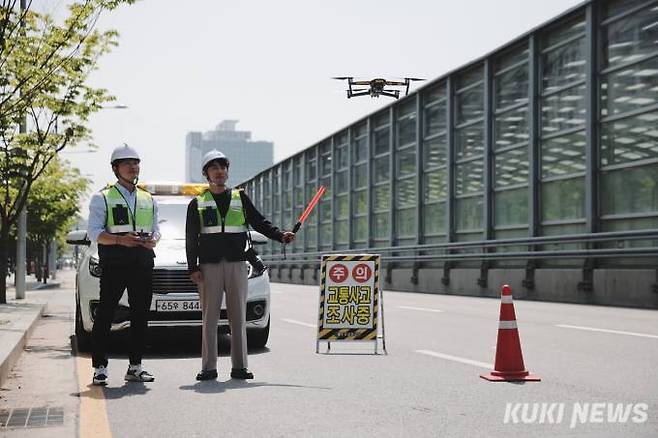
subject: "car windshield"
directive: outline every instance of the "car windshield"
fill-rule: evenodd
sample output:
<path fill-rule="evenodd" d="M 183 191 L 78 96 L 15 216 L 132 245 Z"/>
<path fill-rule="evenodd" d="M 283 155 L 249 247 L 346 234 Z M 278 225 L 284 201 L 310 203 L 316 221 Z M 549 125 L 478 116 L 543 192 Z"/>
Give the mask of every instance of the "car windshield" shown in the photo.
<path fill-rule="evenodd" d="M 185 239 L 185 227 L 187 206 L 192 198 L 184 196 L 155 196 L 158 204 L 158 221 L 162 238 L 167 240 L 178 239 Z"/>

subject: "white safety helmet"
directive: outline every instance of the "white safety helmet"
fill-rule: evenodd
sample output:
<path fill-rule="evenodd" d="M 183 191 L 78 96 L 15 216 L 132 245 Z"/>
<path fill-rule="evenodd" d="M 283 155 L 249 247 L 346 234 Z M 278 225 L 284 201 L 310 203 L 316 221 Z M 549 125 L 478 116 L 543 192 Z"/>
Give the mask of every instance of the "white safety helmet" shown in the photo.
<path fill-rule="evenodd" d="M 217 160 L 222 160 L 226 162 L 226 168 L 229 164 L 229 161 L 225 154 L 215 149 L 213 149 L 206 154 L 203 159 L 202 164 L 202 172 L 205 172 L 207 167 L 212 161 Z"/>
<path fill-rule="evenodd" d="M 114 165 L 116 161 L 126 159 L 132 159 L 141 160 L 136 150 L 124 143 L 123 145 L 118 147 L 114 149 L 111 155 L 111 164 Z"/>

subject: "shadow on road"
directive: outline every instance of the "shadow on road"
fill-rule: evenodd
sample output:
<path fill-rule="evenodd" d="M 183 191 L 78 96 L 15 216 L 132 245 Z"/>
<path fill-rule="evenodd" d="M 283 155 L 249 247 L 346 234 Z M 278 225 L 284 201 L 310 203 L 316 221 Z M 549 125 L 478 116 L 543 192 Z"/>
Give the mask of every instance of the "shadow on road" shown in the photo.
<path fill-rule="evenodd" d="M 144 383 L 138 382 L 125 382 L 124 386 L 116 387 L 105 387 L 95 386 L 91 384 L 87 385 L 87 390 L 82 392 L 72 393 L 70 396 L 100 400 L 107 399 L 119 399 L 125 397 L 145 394 L 152 389 L 149 389 Z"/>
<path fill-rule="evenodd" d="M 226 381 L 221 381 L 211 380 L 202 382 L 198 382 L 192 385 L 183 385 L 178 388 L 182 390 L 190 390 L 202 394 L 212 394 L 221 393 L 230 390 L 247 389 L 257 387 L 284 387 L 301 388 L 327 390 L 331 390 L 333 388 L 323 387 L 286 384 L 279 384 L 255 381 L 251 382 L 241 380 L 231 379 Z"/>

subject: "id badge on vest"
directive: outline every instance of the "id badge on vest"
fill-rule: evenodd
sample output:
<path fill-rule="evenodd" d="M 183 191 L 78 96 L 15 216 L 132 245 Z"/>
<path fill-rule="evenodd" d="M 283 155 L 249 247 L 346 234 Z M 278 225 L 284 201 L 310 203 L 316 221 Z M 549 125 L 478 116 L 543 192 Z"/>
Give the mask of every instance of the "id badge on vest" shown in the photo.
<path fill-rule="evenodd" d="M 129 223 L 128 209 L 124 205 L 119 204 L 112 206 L 112 211 L 113 221 L 115 225 L 128 225 Z"/>
<path fill-rule="evenodd" d="M 219 221 L 216 209 L 211 207 L 205 207 L 203 210 L 203 216 L 204 226 L 206 227 L 217 226 L 219 223 Z"/>

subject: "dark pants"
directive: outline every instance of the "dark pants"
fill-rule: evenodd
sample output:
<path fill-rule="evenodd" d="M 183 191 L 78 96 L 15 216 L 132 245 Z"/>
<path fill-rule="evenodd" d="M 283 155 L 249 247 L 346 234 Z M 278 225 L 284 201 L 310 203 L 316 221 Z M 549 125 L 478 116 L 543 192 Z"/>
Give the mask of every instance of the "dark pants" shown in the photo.
<path fill-rule="evenodd" d="M 107 353 L 111 326 L 118 303 L 127 287 L 130 312 L 130 347 L 129 360 L 132 365 L 140 364 L 143 355 L 148 319 L 148 313 L 152 298 L 152 267 L 120 267 L 104 266 L 100 281 L 100 303 L 98 307 L 92 331 L 93 343 L 92 363 L 94 367 L 107 366 L 108 362 Z"/>

